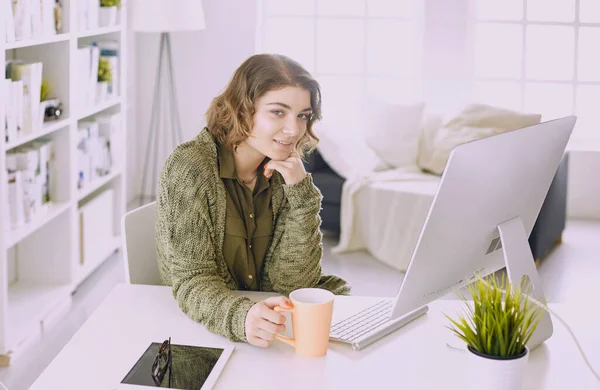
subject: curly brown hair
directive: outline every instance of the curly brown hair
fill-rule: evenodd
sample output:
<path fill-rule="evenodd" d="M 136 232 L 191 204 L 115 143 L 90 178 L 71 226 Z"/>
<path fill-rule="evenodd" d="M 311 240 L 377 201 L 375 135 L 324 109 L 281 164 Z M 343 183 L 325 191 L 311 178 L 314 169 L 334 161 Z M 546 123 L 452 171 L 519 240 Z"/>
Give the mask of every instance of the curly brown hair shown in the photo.
<path fill-rule="evenodd" d="M 320 85 L 299 63 L 283 55 L 275 54 L 257 54 L 248 58 L 239 66 L 225 90 L 213 100 L 206 114 L 208 131 L 217 140 L 233 150 L 249 137 L 252 127 L 256 101 L 269 91 L 281 89 L 288 86 L 300 87 L 310 92 L 310 96 L 312 113 L 307 124 L 307 129 L 304 135 L 297 144 L 297 153 L 302 157 L 313 150 L 316 146 L 319 140 L 312 129 L 314 122 L 321 119 L 321 96 Z"/>

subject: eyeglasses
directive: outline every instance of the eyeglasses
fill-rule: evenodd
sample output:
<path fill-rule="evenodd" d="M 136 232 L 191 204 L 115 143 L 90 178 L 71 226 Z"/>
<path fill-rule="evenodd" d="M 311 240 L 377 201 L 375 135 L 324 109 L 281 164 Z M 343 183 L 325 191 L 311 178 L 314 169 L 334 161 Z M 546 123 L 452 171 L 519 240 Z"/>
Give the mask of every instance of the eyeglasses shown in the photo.
<path fill-rule="evenodd" d="M 168 385 L 171 387 L 172 360 L 171 345 L 171 339 L 169 336 L 169 339 L 164 341 L 161 346 L 155 358 L 154 362 L 152 366 L 152 377 L 156 385 L 160 386 L 168 369 L 169 373 Z"/>

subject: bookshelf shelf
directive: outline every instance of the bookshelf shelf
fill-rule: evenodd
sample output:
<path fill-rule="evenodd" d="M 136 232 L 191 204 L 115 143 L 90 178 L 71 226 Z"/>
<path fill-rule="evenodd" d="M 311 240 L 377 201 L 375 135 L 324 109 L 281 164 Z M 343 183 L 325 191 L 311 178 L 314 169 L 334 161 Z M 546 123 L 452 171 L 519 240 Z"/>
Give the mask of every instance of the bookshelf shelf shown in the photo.
<path fill-rule="evenodd" d="M 31 134 L 24 137 L 20 138 L 14 142 L 11 142 L 6 145 L 6 149 L 7 151 L 47 135 L 49 135 L 70 125 L 70 119 L 67 118 L 62 120 L 44 125 L 42 131 L 37 133 Z"/>
<path fill-rule="evenodd" d="M 70 40 L 70 34 L 66 33 L 62 33 L 64 34 L 59 34 L 52 36 L 35 39 L 19 41 L 11 42 L 6 44 L 5 50 L 9 50 L 29 47 L 42 45 L 59 42 L 68 41 Z"/>
<path fill-rule="evenodd" d="M 109 34 L 122 31 L 122 27 L 121 25 L 118 25 L 114 26 L 106 27 L 84 31 L 81 31 L 77 33 L 77 37 L 80 38 L 91 37 L 100 35 Z"/>
<path fill-rule="evenodd" d="M 0 17 L 0 64 L 13 59 L 10 80 L 0 79 L 0 103 L 0 121 L 3 127 L 0 139 L 0 362 L 17 358 L 21 352 L 30 353 L 25 342 L 35 334 L 44 335 L 43 329 L 48 323 L 59 321 L 72 294 L 86 278 L 116 250 L 121 248 L 121 219 L 126 210 L 127 98 L 131 87 L 129 82 L 127 17 L 129 5 L 122 0 L 115 26 L 93 28 L 109 21 L 98 13 L 95 21 L 94 4 L 101 5 L 95 0 L 61 0 L 63 33 L 7 43 L 3 37 L 17 36 L 22 30 L 13 30 L 10 17 Z M 36 118 L 42 108 L 37 96 L 25 106 L 20 100 L 26 90 L 36 91 L 44 80 L 48 82 L 51 95 L 63 104 L 63 118 L 54 122 L 41 124 Z M 82 231 L 80 217 L 95 201 L 111 198 L 111 202 L 97 214 L 87 214 L 86 225 L 94 229 L 104 221 L 105 241 L 93 235 L 85 244 L 81 244 Z M 39 4 L 42 9 L 55 1 L 22 1 L 16 3 L 28 4 L 19 10 L 32 20 L 31 29 L 36 32 L 53 30 L 52 17 L 42 18 L 41 24 L 33 17 L 32 4 Z M 19 220 L 24 218 L 27 203 L 43 204 L 48 195 L 52 202 L 44 212 L 34 212 L 32 221 L 15 228 L 11 226 L 15 211 Z M 80 190 L 77 185 L 79 177 L 89 178 L 94 169 L 110 169 L 111 173 L 99 178 Z M 99 84 L 98 73 L 101 64 L 112 68 L 113 84 Z M 82 248 L 93 253 L 93 260 L 82 266 L 81 259 Z M 35 132 L 17 138 L 19 126 L 22 132 Z M 110 99 L 113 89 L 116 97 Z M 14 205 L 23 204 L 23 209 Z"/>
<path fill-rule="evenodd" d="M 93 107 L 84 109 L 81 115 L 78 116 L 78 121 L 94 115 L 120 104 L 122 98 L 118 97 L 102 103 Z"/>
<path fill-rule="evenodd" d="M 20 281 L 8 287 L 8 334 L 11 335 L 11 339 L 14 347 L 29 337 L 35 332 L 39 332 L 40 328 L 40 323 L 51 313 L 52 309 L 64 303 L 70 302 L 71 296 L 71 287 L 67 284 L 47 284 L 28 281 Z"/>
<path fill-rule="evenodd" d="M 6 236 L 7 238 L 5 248 L 9 248 L 17 244 L 65 212 L 71 207 L 71 203 L 59 203 L 57 204 L 53 204 L 49 206 L 47 212 L 39 218 L 27 223 L 16 229 L 8 230 Z"/>
<path fill-rule="evenodd" d="M 101 177 L 93 181 L 89 184 L 78 191 L 78 202 L 84 199 L 114 179 L 121 175 L 121 170 L 115 169 L 114 171 L 107 175 Z"/>

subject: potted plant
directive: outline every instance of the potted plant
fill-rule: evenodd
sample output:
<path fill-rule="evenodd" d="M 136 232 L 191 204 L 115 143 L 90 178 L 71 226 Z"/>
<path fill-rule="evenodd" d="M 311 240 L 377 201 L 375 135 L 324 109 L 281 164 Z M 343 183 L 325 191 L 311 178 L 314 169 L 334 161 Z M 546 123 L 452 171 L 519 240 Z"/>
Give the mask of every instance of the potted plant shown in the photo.
<path fill-rule="evenodd" d="M 446 315 L 452 325 L 447 327 L 467 345 L 468 362 L 467 371 L 471 388 L 494 390 L 516 390 L 522 387 L 523 377 L 529 355 L 527 344 L 538 325 L 545 310 L 528 299 L 530 285 L 513 286 L 504 275 L 499 282 L 493 274 L 485 278 L 478 277 L 468 288 L 472 298 L 472 304 L 461 294 L 457 294 L 462 300 L 467 308 L 465 314 L 460 314 L 456 320 Z"/>
<path fill-rule="evenodd" d="M 99 21 L 100 27 L 107 27 L 116 25 L 118 21 L 118 12 L 121 6 L 121 0 L 100 0 Z"/>

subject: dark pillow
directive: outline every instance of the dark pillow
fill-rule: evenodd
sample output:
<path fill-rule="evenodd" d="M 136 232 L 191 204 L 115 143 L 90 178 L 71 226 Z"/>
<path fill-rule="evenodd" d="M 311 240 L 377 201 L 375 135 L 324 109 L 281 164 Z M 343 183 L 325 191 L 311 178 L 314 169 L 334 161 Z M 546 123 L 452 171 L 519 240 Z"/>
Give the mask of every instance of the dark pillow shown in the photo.
<path fill-rule="evenodd" d="M 316 148 L 313 152 L 305 156 L 304 161 L 304 165 L 307 172 L 314 172 L 324 170 L 330 170 L 330 168 L 324 160 Z"/>

